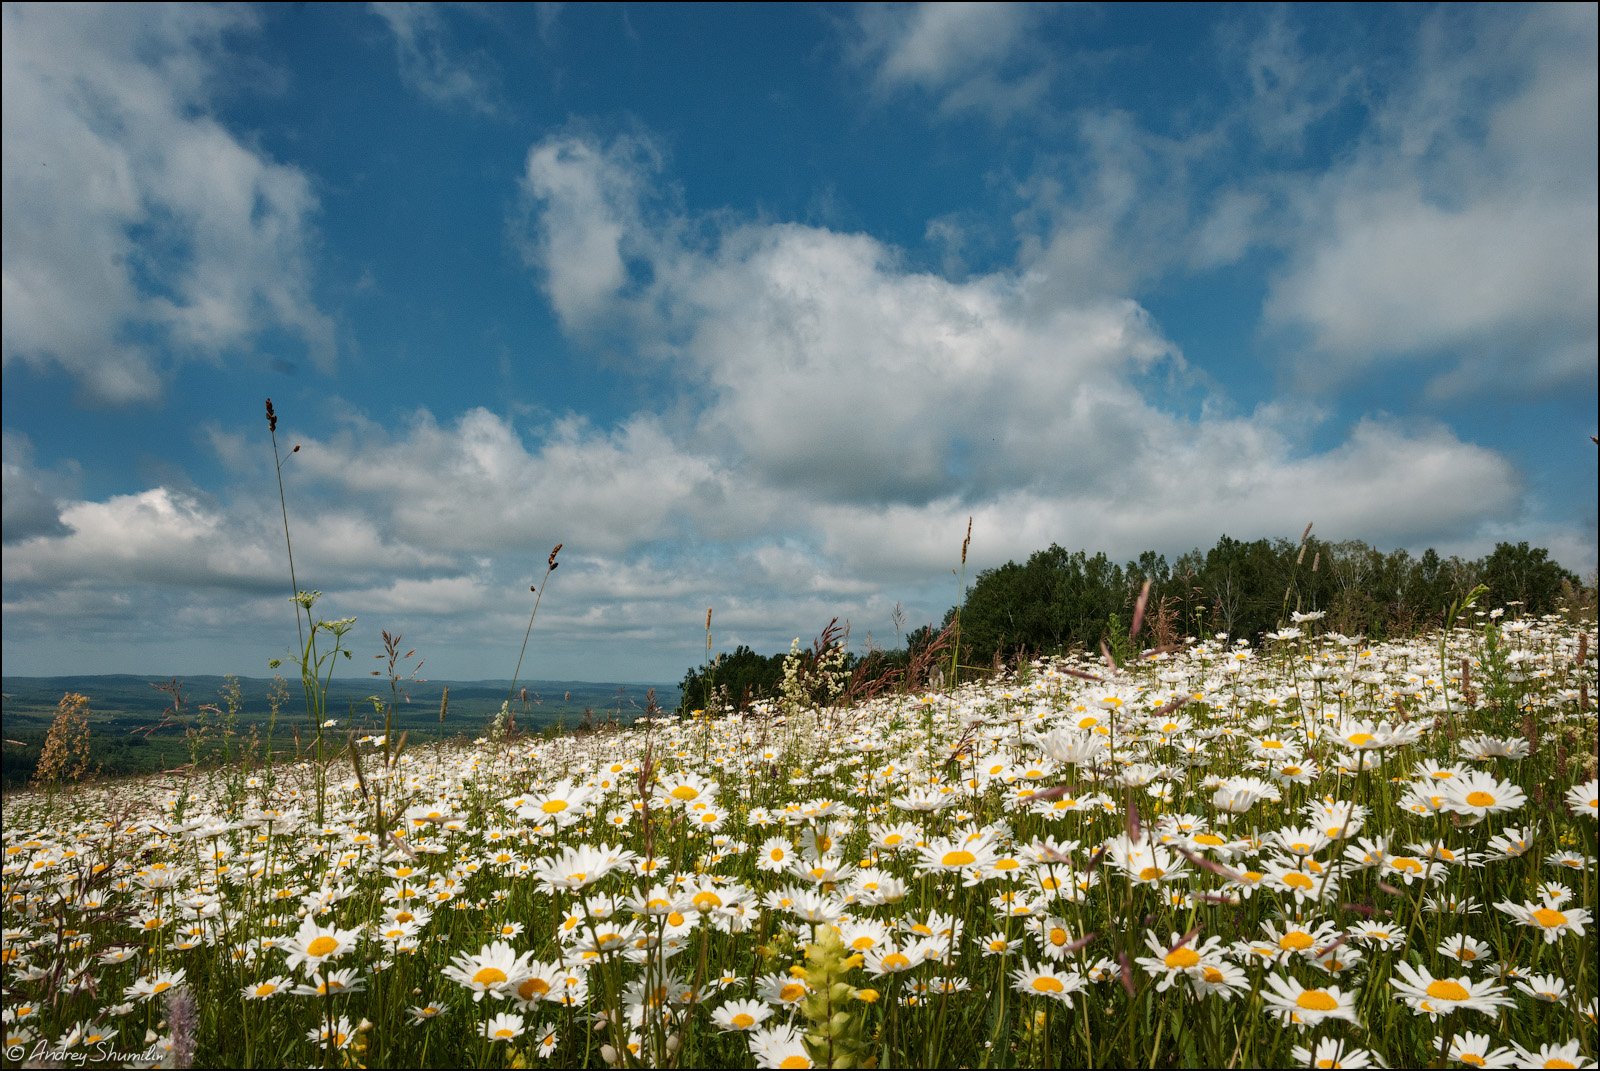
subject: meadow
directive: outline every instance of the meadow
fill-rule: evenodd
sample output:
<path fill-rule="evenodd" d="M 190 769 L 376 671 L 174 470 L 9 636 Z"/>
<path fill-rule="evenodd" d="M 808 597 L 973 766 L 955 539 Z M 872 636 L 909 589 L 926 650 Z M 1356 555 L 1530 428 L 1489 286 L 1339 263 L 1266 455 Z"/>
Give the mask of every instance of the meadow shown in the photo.
<path fill-rule="evenodd" d="M 180 776 L 51 785 L 5 797 L 3 1003 L 6 1066 L 112 1061 L 172 1066 L 859 1067 L 1044 1066 L 1593 1067 L 1596 1053 L 1596 675 L 1593 625 L 1464 606 L 1445 630 L 1378 644 L 1324 630 L 1317 614 L 1301 614 L 1257 645 L 1220 636 L 1133 658 L 1039 658 L 981 677 L 840 704 L 829 658 L 798 660 L 781 696 L 743 713 L 697 711 L 555 737 L 522 735 L 498 719 L 476 742 L 415 744 L 387 732 L 329 736 L 305 762 L 195 768 Z"/>

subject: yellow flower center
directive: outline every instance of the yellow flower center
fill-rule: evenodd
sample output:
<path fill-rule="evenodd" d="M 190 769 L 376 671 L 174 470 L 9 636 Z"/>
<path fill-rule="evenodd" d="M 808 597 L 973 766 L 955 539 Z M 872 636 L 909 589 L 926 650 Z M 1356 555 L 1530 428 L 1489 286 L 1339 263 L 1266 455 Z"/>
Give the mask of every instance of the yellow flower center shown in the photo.
<path fill-rule="evenodd" d="M 1548 908 L 1541 908 L 1532 912 L 1532 918 L 1543 927 L 1552 928 L 1564 925 L 1567 921 L 1567 917 L 1562 912 Z"/>
<path fill-rule="evenodd" d="M 1436 999 L 1458 1002 L 1470 999 L 1470 994 L 1468 990 L 1457 982 L 1447 979 L 1432 981 L 1426 988 L 1427 995 Z"/>
<path fill-rule="evenodd" d="M 1155 866 L 1147 866 L 1140 870 L 1138 877 L 1140 881 L 1154 881 L 1158 880 L 1164 876 L 1164 870 Z"/>
<path fill-rule="evenodd" d="M 813 1065 L 809 1058 L 800 1054 L 794 1054 L 785 1057 L 778 1065 L 779 1068 L 788 1069 L 803 1069 L 812 1067 Z"/>
<path fill-rule="evenodd" d="M 1310 889 L 1314 884 L 1311 878 L 1307 874 L 1296 871 L 1285 874 L 1282 880 L 1284 884 L 1294 888 L 1305 890 Z"/>
<path fill-rule="evenodd" d="M 1313 943 L 1313 938 L 1303 931 L 1291 931 L 1283 936 L 1278 943 L 1279 949 L 1294 951 L 1301 951 L 1310 947 Z"/>
<path fill-rule="evenodd" d="M 332 954 L 338 947 L 338 943 L 335 938 L 328 936 L 319 936 L 309 943 L 306 950 L 309 956 L 322 957 Z"/>
<path fill-rule="evenodd" d="M 1210 847 L 1214 847 L 1223 845 L 1227 842 L 1222 838 L 1214 834 L 1206 833 L 1197 834 L 1193 839 L 1198 844 Z"/>
<path fill-rule="evenodd" d="M 1316 989 L 1309 989 L 1298 995 L 1295 1002 L 1299 1007 L 1309 1010 L 1324 1012 L 1332 1011 L 1338 1008 L 1337 1000 L 1324 990 Z"/>
<path fill-rule="evenodd" d="M 549 814 L 556 814 L 568 809 L 569 805 L 566 800 L 555 799 L 544 802 L 541 806 L 543 812 Z"/>
<path fill-rule="evenodd" d="M 1186 969 L 1196 966 L 1200 960 L 1199 954 L 1191 948 L 1183 947 L 1169 952 L 1164 959 L 1165 964 L 1168 968 L 1177 969 Z"/>
<path fill-rule="evenodd" d="M 940 858 L 941 865 L 951 867 L 957 867 L 971 865 L 976 861 L 975 855 L 964 849 L 958 849 L 946 853 Z"/>
<path fill-rule="evenodd" d="M 1492 806 L 1496 803 L 1496 799 L 1492 794 L 1481 791 L 1473 791 L 1465 797 L 1466 801 L 1470 806 L 1479 807 L 1488 807 Z"/>
<path fill-rule="evenodd" d="M 1064 991 L 1064 985 L 1058 978 L 1051 976 L 1041 976 L 1032 981 L 1031 986 L 1035 991 L 1045 993 L 1059 993 Z"/>
<path fill-rule="evenodd" d="M 494 967 L 482 967 L 473 976 L 472 981 L 478 985 L 489 986 L 505 982 L 508 976 L 501 969 Z"/>
<path fill-rule="evenodd" d="M 910 966 L 910 959 L 902 953 L 898 952 L 893 952 L 883 958 L 882 962 L 885 967 L 892 969 L 904 969 Z"/>
<path fill-rule="evenodd" d="M 792 982 L 783 986 L 779 993 L 779 999 L 787 1003 L 791 1003 L 797 1001 L 804 995 L 806 991 L 804 986 L 796 982 Z"/>
<path fill-rule="evenodd" d="M 688 801 L 696 799 L 700 794 L 698 790 L 691 786 L 687 785 L 680 785 L 671 790 L 670 795 L 674 798 L 683 801 Z"/>

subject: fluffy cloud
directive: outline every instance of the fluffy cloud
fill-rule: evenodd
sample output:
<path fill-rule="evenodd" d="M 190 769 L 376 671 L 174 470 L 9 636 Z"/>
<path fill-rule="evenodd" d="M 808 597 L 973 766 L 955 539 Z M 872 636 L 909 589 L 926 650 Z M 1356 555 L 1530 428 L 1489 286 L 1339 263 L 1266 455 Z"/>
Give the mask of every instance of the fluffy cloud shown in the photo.
<path fill-rule="evenodd" d="M 332 359 L 334 327 L 310 296 L 310 220 L 317 203 L 305 175 L 249 149 L 207 113 L 225 36 L 249 27 L 252 16 L 245 8 L 18 5 L 4 9 L 4 360 L 63 367 L 100 400 L 125 403 L 157 395 L 164 361 L 187 356 L 218 360 L 273 325 L 301 338 L 315 359 Z"/>
<path fill-rule="evenodd" d="M 701 406 L 690 430 L 667 431 L 653 446 L 715 471 L 727 503 L 783 496 L 785 511 L 749 510 L 745 532 L 798 537 L 804 549 L 767 547 L 755 556 L 803 578 L 811 561 L 845 578 L 923 575 L 950 562 L 966 514 L 980 517 L 996 562 L 1056 540 L 1128 554 L 1150 546 L 1179 552 L 1224 530 L 1250 536 L 1291 531 L 1313 517 L 1324 530 L 1354 532 L 1381 542 L 1416 542 L 1508 513 L 1518 505 L 1519 481 L 1508 461 L 1439 427 L 1360 421 L 1332 449 L 1308 450 L 1304 422 L 1268 407 L 1246 418 L 1178 418 L 1141 394 L 1142 375 L 1159 366 L 1181 374 L 1184 362 L 1135 301 L 1076 294 L 1051 275 L 1047 261 L 957 282 L 907 268 L 894 250 L 867 236 L 796 225 L 723 223 L 716 227 L 642 207 L 657 158 L 640 159 L 628 141 L 615 146 L 565 135 L 537 145 L 529 155 L 531 214 L 545 233 L 561 227 L 604 236 L 615 271 L 597 275 L 583 257 L 570 269 L 549 244 L 539 264 L 551 296 L 583 292 L 585 317 L 631 325 L 638 349 L 666 359 Z"/>
<path fill-rule="evenodd" d="M 27 437 L 7 430 L 3 436 L 3 462 L 0 467 L 4 482 L 0 497 L 3 502 L 3 516 L 0 521 L 4 542 L 10 544 L 34 538 L 65 535 L 68 530 L 61 520 L 61 494 L 50 486 L 72 481 L 74 473 L 63 476 L 41 472 L 35 467 L 33 447 Z"/>
<path fill-rule="evenodd" d="M 1043 16 L 1044 6 L 1031 4 L 942 2 L 901 5 L 867 5 L 859 8 L 851 51 L 856 62 L 870 71 L 875 89 L 886 94 L 907 91 L 926 93 L 938 100 L 941 114 L 980 113 L 1000 120 L 1035 106 L 1049 87 L 1050 74 L 1048 60 L 1029 40 L 1029 31 Z"/>
<path fill-rule="evenodd" d="M 1343 380 L 1379 360 L 1426 360 L 1435 371 L 1434 391 L 1593 389 L 1596 363 L 1597 245 L 1595 10 L 1576 7 L 1481 12 L 1437 11 L 1423 26 L 1413 78 L 1380 103 L 1373 134 L 1347 162 L 1300 190 L 1290 211 L 1295 221 L 1286 268 L 1271 284 L 1266 310 L 1270 323 L 1303 332 L 1310 344 L 1307 378 Z"/>

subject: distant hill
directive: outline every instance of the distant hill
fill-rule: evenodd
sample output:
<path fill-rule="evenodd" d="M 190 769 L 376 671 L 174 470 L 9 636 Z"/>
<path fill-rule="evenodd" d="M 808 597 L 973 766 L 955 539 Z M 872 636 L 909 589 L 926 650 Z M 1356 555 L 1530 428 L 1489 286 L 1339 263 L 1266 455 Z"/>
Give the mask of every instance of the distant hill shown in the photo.
<path fill-rule="evenodd" d="M 173 678 L 127 675 L 89 675 L 49 677 L 0 677 L 5 733 L 48 727 L 62 694 L 73 691 L 88 696 L 94 715 L 91 726 L 143 727 L 159 722 L 173 706 L 173 695 L 157 686 L 171 686 Z M 644 714 L 652 686 L 657 706 L 669 711 L 678 705 L 679 685 L 535 680 L 518 684 L 511 711 L 521 722 L 540 727 L 560 721 L 574 726 L 588 710 L 596 720 L 612 716 L 627 720 Z M 478 732 L 507 698 L 510 680 L 448 681 L 403 681 L 395 714 L 404 728 L 440 730 L 440 709 L 445 689 L 449 694 L 443 732 Z M 194 676 L 176 679 L 185 709 L 192 715 L 204 704 L 226 709 L 224 690 L 234 680 L 239 688 L 237 715 L 240 724 L 267 721 L 275 680 L 249 677 Z M 387 704 L 392 696 L 388 680 L 381 678 L 335 678 L 328 687 L 327 712 L 344 726 L 383 725 L 374 699 Z M 304 695 L 298 679 L 286 679 L 279 685 L 286 697 L 280 702 L 279 723 L 306 719 Z"/>
<path fill-rule="evenodd" d="M 205 727 L 212 735 L 226 726 L 241 740 L 254 728 L 259 738 L 267 737 L 275 689 L 279 699 L 274 735 L 274 752 L 292 746 L 294 735 L 309 730 L 305 696 L 298 679 L 204 676 L 177 678 L 130 675 L 89 675 L 48 677 L 0 677 L 0 717 L 3 721 L 5 784 L 17 785 L 29 777 L 62 695 L 73 691 L 90 700 L 92 758 L 107 773 L 143 772 L 177 765 L 188 759 L 189 730 Z M 536 680 L 518 684 L 510 708 L 520 730 L 538 732 L 558 727 L 573 729 L 615 718 L 626 723 L 646 713 L 652 687 L 657 708 L 670 713 L 679 705 L 679 685 Z M 395 732 L 407 732 L 413 741 L 483 733 L 508 696 L 510 680 L 446 681 L 403 681 L 392 720 Z M 386 678 L 334 678 L 327 691 L 326 717 L 336 720 L 338 733 L 383 731 L 391 690 Z M 181 717 L 169 718 L 175 704 L 174 687 L 182 705 Z"/>

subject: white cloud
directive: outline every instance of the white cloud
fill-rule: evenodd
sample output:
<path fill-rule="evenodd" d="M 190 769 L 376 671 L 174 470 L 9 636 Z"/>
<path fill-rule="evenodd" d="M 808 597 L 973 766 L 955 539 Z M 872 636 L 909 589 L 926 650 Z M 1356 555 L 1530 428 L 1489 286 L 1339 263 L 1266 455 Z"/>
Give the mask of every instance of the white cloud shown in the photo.
<path fill-rule="evenodd" d="M 1136 302 L 1076 294 L 1050 275 L 1051 259 L 958 282 L 906 268 L 896 251 L 867 236 L 798 225 L 721 223 L 693 246 L 680 236 L 706 233 L 694 219 L 649 217 L 637 206 L 652 171 L 625 168 L 618 153 L 598 143 L 561 139 L 536 147 L 535 156 L 568 161 L 564 183 L 545 186 L 530 210 L 568 221 L 583 214 L 614 248 L 633 248 L 645 261 L 637 282 L 586 287 L 586 268 L 563 280 L 566 265 L 553 257 L 539 262 L 553 293 L 584 289 L 588 316 L 633 326 L 640 349 L 660 353 L 703 403 L 691 428 L 664 430 L 658 450 L 728 459 L 716 482 L 726 496 L 694 517 L 696 533 L 726 503 L 782 497 L 784 508 L 745 511 L 746 537 L 758 536 L 751 576 L 776 591 L 820 590 L 826 574 L 842 596 L 865 578 L 911 584 L 951 567 L 965 516 L 975 514 L 991 565 L 1055 541 L 1131 555 L 1145 548 L 1184 551 L 1223 532 L 1252 536 L 1291 533 L 1306 521 L 1380 543 L 1419 543 L 1507 516 L 1520 506 L 1520 478 L 1506 459 L 1438 427 L 1363 420 L 1330 449 L 1308 450 L 1309 430 L 1299 415 L 1267 406 L 1246 418 L 1179 418 L 1140 394 L 1138 374 L 1164 360 L 1181 369 L 1181 360 Z M 588 195 L 596 187 L 628 192 L 603 206 Z"/>
<path fill-rule="evenodd" d="M 3 509 L 0 526 L 5 544 L 18 543 L 35 537 L 64 535 L 68 531 L 60 516 L 63 487 L 75 484 L 77 473 L 70 465 L 65 473 L 43 472 L 35 464 L 32 443 L 26 436 L 7 430 L 3 433 L 3 462 L 0 467 L 4 485 L 0 492 Z"/>
<path fill-rule="evenodd" d="M 442 105 L 460 105 L 485 116 L 500 112 L 492 64 L 482 53 L 464 54 L 451 43 L 444 12 L 463 8 L 426 3 L 369 3 L 368 9 L 383 21 L 393 35 L 401 75 L 405 82 L 422 95 Z M 540 20 L 543 27 L 546 16 L 541 10 Z"/>
<path fill-rule="evenodd" d="M 528 154 L 523 182 L 525 200 L 540 207 L 537 216 L 526 221 L 528 234 L 519 234 L 528 263 L 541 271 L 552 305 L 567 330 L 584 334 L 597 328 L 604 312 L 617 311 L 613 299 L 630 284 L 629 262 L 649 258 L 653 251 L 638 246 L 649 234 L 643 225 L 641 204 L 649 178 L 660 168 L 660 153 L 648 139 L 633 137 L 616 138 L 608 147 L 582 137 L 555 137 L 536 144 Z"/>
<path fill-rule="evenodd" d="M 1266 311 L 1270 324 L 1306 333 L 1312 350 L 1304 368 L 1309 381 L 1344 380 L 1376 361 L 1400 358 L 1428 362 L 1435 391 L 1592 389 L 1595 375 L 1600 213 L 1596 193 L 1596 19 L 1593 7 L 1434 12 L 1424 26 L 1411 82 L 1400 84 L 1380 103 L 1373 134 L 1347 162 L 1303 187 L 1290 209 L 1295 222 L 1286 268 L 1272 281 Z"/>
<path fill-rule="evenodd" d="M 537 430 L 532 447 L 507 421 L 481 408 L 469 411 L 448 427 L 441 427 L 427 410 L 419 411 L 403 434 L 395 435 L 352 414 L 350 430 L 325 441 L 307 438 L 295 461 L 298 470 L 381 513 L 384 527 L 411 545 L 433 547 L 452 553 L 519 548 L 542 555 L 557 541 L 611 553 L 650 539 L 669 538 L 681 531 L 687 513 L 708 497 L 722 502 L 727 475 L 712 462 L 677 448 L 656 418 L 641 413 L 610 432 L 595 429 L 579 418 L 569 417 Z"/>
<path fill-rule="evenodd" d="M 9 5 L 4 10 L 4 360 L 62 366 L 98 399 L 125 404 L 159 394 L 163 360 L 197 357 L 215 360 L 249 343 L 262 328 L 275 325 L 301 338 L 316 360 L 332 360 L 333 325 L 311 298 L 309 250 L 316 201 L 306 176 L 247 147 L 206 113 L 226 34 L 250 28 L 252 17 L 245 8 Z"/>
<path fill-rule="evenodd" d="M 858 8 L 854 37 L 849 47 L 857 64 L 870 68 L 875 87 L 882 93 L 917 91 L 936 97 L 942 114 L 979 113 L 1001 120 L 1036 106 L 1049 87 L 1051 73 L 1047 55 L 1037 49 L 1028 34 L 1049 9 L 1036 4 L 939 2 L 903 5 L 869 5 Z"/>

